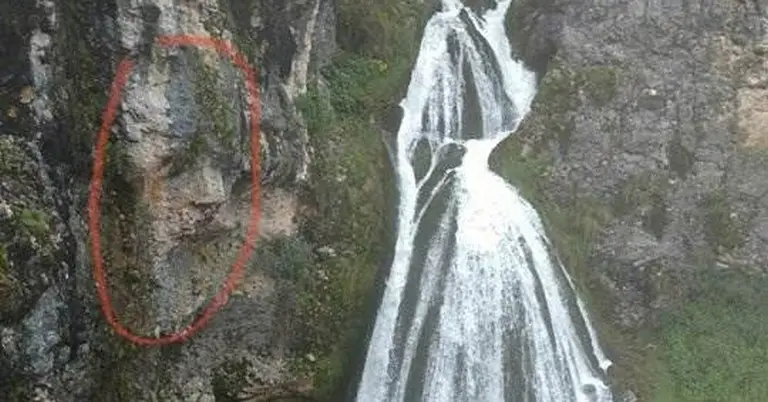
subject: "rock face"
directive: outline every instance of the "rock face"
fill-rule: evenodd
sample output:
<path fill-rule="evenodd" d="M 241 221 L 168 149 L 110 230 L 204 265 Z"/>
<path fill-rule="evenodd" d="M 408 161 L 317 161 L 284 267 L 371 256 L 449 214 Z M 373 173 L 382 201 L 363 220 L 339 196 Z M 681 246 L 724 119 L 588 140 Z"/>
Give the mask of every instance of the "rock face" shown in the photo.
<path fill-rule="evenodd" d="M 699 276 L 709 270 L 739 271 L 754 278 L 767 274 L 768 155 L 766 146 L 768 93 L 768 2 L 761 0 L 688 2 L 684 1 L 649 2 L 624 0 L 518 2 L 510 21 L 521 55 L 540 72 L 541 86 L 532 112 L 511 146 L 525 165 L 533 165 L 543 180 L 537 186 L 548 210 L 566 214 L 576 209 L 569 222 L 558 225 L 557 229 L 571 226 L 574 236 L 561 243 L 561 253 L 577 256 L 567 260 L 603 302 L 601 314 L 620 330 L 632 333 L 656 322 L 658 315 L 683 302 L 683 295 L 696 287 Z"/>
<path fill-rule="evenodd" d="M 0 113 L 0 325 L 0 393 L 14 400 L 99 401 L 142 400 L 223 400 L 236 386 L 222 386 L 220 381 L 259 381 L 259 395 L 269 396 L 269 385 L 291 380 L 283 348 L 292 341 L 291 292 L 261 268 L 248 265 L 243 284 L 204 334 L 189 344 L 161 349 L 137 349 L 110 333 L 101 316 L 91 276 L 86 209 L 92 149 L 118 62 L 128 56 L 135 63 L 121 96 L 118 118 L 111 130 L 101 204 L 102 250 L 111 290 L 120 321 L 133 332 L 149 337 L 175 332 L 186 326 L 221 286 L 241 246 L 251 203 L 250 176 L 256 174 L 261 182 L 261 239 L 297 234 L 298 191 L 307 183 L 311 152 L 307 132 L 295 106 L 298 99 L 306 90 L 309 77 L 328 62 L 335 49 L 335 12 L 332 0 L 191 1 L 54 0 L 38 2 L 36 8 L 15 2 L 0 6 L 3 16 L 14 16 L 2 26 Z M 245 76 L 232 61 L 212 51 L 190 46 L 166 48 L 154 42 L 162 34 L 221 38 L 233 44 L 256 70 L 261 96 L 261 168 L 253 173 L 250 158 L 250 124 Z M 290 384 L 277 387 L 284 395 Z"/>
<path fill-rule="evenodd" d="M 683 266 L 717 260 L 723 267 L 763 272 L 768 261 L 763 222 L 768 211 L 765 137 L 767 61 L 765 47 L 768 41 L 768 6 L 757 1 L 692 4 L 684 2 L 644 3 L 629 1 L 610 1 L 597 4 L 587 2 L 557 7 L 559 13 L 531 19 L 530 54 L 547 52 L 534 47 L 542 40 L 535 31 L 547 32 L 536 24 L 540 21 L 559 27 L 549 41 L 557 41 L 557 53 L 551 60 L 531 122 L 521 136 L 530 146 L 552 150 L 556 159 L 551 176 L 551 190 L 564 203 L 575 198 L 594 197 L 612 206 L 614 218 L 600 240 L 600 255 L 611 260 L 606 266 L 627 264 L 647 275 L 672 275 Z"/>

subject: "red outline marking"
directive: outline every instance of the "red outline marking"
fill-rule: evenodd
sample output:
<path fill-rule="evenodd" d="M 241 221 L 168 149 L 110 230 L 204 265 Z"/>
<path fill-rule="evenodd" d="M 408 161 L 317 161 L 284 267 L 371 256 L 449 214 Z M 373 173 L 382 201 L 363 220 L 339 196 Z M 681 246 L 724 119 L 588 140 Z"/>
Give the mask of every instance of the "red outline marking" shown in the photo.
<path fill-rule="evenodd" d="M 119 65 L 111 89 L 110 97 L 102 118 L 102 122 L 95 147 L 89 202 L 88 207 L 93 273 L 102 312 L 106 320 L 118 335 L 134 343 L 144 346 L 166 345 L 185 341 L 202 329 L 227 302 L 229 297 L 244 275 L 244 268 L 252 253 L 258 233 L 260 218 L 260 103 L 259 89 L 254 71 L 245 57 L 228 42 L 203 36 L 183 35 L 157 37 L 155 43 L 165 47 L 190 46 L 212 49 L 228 57 L 244 74 L 250 102 L 249 110 L 251 123 L 251 162 L 252 175 L 250 219 L 245 241 L 241 247 L 236 260 L 222 287 L 197 318 L 182 330 L 175 333 L 156 338 L 137 335 L 121 324 L 116 315 L 110 294 L 101 251 L 100 213 L 101 209 L 100 201 L 103 183 L 105 150 L 119 104 L 122 90 L 126 84 L 134 63 L 129 57 L 124 58 Z"/>

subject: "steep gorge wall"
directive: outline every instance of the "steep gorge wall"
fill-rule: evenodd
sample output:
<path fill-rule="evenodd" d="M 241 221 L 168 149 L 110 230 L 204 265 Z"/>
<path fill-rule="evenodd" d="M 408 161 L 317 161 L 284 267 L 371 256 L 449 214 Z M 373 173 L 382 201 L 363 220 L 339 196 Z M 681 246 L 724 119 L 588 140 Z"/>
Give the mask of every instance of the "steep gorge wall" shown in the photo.
<path fill-rule="evenodd" d="M 260 242 L 297 235 L 300 189 L 306 186 L 312 149 L 296 104 L 312 74 L 328 63 L 335 50 L 335 8 L 331 0 L 230 2 L 118 1 L 4 2 L 3 78 L 0 158 L 3 164 L 0 294 L 2 299 L 0 373 L 2 393 L 14 400 L 114 400 L 213 400 L 217 380 L 255 378 L 251 393 L 269 393 L 270 384 L 294 380 L 285 349 L 299 337 L 290 335 L 295 324 L 295 285 L 275 279 L 272 266 L 249 265 L 243 285 L 206 330 L 191 343 L 159 349 L 137 348 L 112 334 L 100 315 L 92 278 L 85 215 L 92 149 L 118 61 L 130 55 L 136 64 L 122 97 L 121 112 L 111 136 L 102 208 L 103 252 L 120 321 L 134 332 L 149 336 L 178 331 L 208 301 L 223 280 L 236 255 L 232 245 L 242 243 L 243 216 L 248 216 L 248 127 L 243 79 L 228 60 L 217 58 L 214 53 L 193 49 L 164 49 L 152 43 L 157 35 L 187 34 L 223 38 L 235 44 L 257 70 L 261 86 L 261 146 L 262 218 Z M 244 386 L 219 386 L 218 399 Z M 313 253 L 309 244 L 294 252 L 296 258 Z"/>

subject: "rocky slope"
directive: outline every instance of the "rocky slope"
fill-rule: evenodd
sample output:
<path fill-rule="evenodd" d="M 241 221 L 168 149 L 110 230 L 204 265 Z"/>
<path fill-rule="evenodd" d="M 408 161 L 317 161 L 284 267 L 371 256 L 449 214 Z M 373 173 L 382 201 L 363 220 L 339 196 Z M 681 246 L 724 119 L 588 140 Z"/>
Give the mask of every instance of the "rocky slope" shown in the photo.
<path fill-rule="evenodd" d="M 580 280 L 602 325 L 604 338 L 616 363 L 614 374 L 643 400 L 759 400 L 760 379 L 768 373 L 765 357 L 768 340 L 751 329 L 766 327 L 765 291 L 768 257 L 768 186 L 768 156 L 765 145 L 768 123 L 768 3 L 762 0 L 645 2 L 628 0 L 519 2 L 509 20 L 523 57 L 541 73 L 541 88 L 525 127 L 495 155 L 494 165 L 529 193 L 546 216 L 559 253 Z M 715 344 L 727 345 L 728 351 L 716 351 Z M 744 353 L 749 358 L 726 364 Z"/>
<path fill-rule="evenodd" d="M 297 244 L 278 261 L 284 264 L 312 264 L 312 246 L 298 240 L 300 194 L 309 188 L 312 147 L 296 103 L 317 71 L 329 63 L 335 50 L 335 4 L 328 0 L 265 1 L 60 1 L 36 2 L 10 1 L 0 6 L 3 20 L 0 156 L 2 163 L 0 247 L 0 335 L 0 392 L 13 400 L 226 400 L 242 392 L 255 398 L 312 391 L 311 381 L 298 377 L 286 349 L 303 340 L 295 332 L 297 285 L 277 274 L 276 262 L 260 265 L 257 257 L 248 265 L 243 283 L 208 328 L 188 344 L 158 348 L 137 347 L 114 335 L 101 317 L 91 274 L 86 209 L 93 146 L 118 62 L 126 55 L 136 62 L 122 95 L 118 120 L 111 131 L 103 196 L 101 236 L 103 255 L 119 320 L 134 333 L 150 337 L 176 332 L 188 324 L 222 284 L 241 243 L 250 201 L 249 126 L 244 78 L 231 61 L 195 47 L 167 49 L 153 43 L 157 36 L 181 34 L 225 39 L 237 46 L 257 72 L 261 94 L 261 180 L 261 261 L 284 243 Z"/>

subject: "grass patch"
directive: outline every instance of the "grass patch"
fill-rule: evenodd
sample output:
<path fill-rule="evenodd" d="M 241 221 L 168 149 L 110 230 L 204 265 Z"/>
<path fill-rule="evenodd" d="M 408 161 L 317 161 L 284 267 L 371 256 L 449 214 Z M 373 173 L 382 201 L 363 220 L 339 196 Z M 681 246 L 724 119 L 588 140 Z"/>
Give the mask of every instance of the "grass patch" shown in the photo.
<path fill-rule="evenodd" d="M 592 66 L 577 71 L 575 77 L 577 86 L 584 90 L 588 99 L 599 107 L 606 106 L 617 94 L 619 81 L 618 68 L 613 66 L 603 65 L 601 66 Z"/>
<path fill-rule="evenodd" d="M 7 272 L 9 265 L 7 258 L 7 251 L 4 245 L 0 245 L 0 284 L 4 283 L 7 276 Z"/>
<path fill-rule="evenodd" d="M 422 0 L 338 0 L 338 32 L 337 39 L 343 49 L 365 56 L 385 60 L 396 60 L 404 55 L 413 55 L 420 42 L 417 33 L 425 13 L 429 11 L 423 4 Z"/>
<path fill-rule="evenodd" d="M 11 215 L 7 217 L 0 217 L 0 321 L 12 321 L 21 317 L 22 313 L 28 309 L 45 288 L 39 277 L 47 274 L 47 270 L 56 263 L 54 246 L 50 228 L 50 216 L 37 209 L 22 207 L 10 206 Z M 25 206 L 35 204 L 27 200 Z"/>
<path fill-rule="evenodd" d="M 768 278 L 757 279 L 733 272 L 720 272 L 712 270 L 705 270 L 692 281 L 696 284 L 689 301 L 679 310 L 663 316 L 662 332 L 663 360 L 670 378 L 661 382 L 654 401 L 673 401 L 756 402 L 763 401 L 768 391 L 768 332 Z"/>
<path fill-rule="evenodd" d="M 6 247 L 0 243 L 0 300 L 6 300 L 7 298 L 12 296 L 15 286 L 15 279 L 11 271 L 10 263 L 9 262 Z"/>
<path fill-rule="evenodd" d="M 22 233 L 43 241 L 50 231 L 49 224 L 49 218 L 47 214 L 41 211 L 32 209 L 25 208 L 20 210 L 15 214 L 18 230 Z"/>

